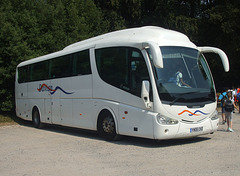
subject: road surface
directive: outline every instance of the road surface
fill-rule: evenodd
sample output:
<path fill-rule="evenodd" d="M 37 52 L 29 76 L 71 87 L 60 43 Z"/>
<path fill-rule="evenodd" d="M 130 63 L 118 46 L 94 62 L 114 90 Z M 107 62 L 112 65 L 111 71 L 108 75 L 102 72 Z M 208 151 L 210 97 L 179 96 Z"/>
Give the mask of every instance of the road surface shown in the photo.
<path fill-rule="evenodd" d="M 234 133 L 226 132 L 226 125 L 220 125 L 218 131 L 213 134 L 206 135 L 190 139 L 159 141 L 130 137 L 125 137 L 119 141 L 112 142 L 108 142 L 100 138 L 97 134 L 92 132 L 69 128 L 64 128 L 56 126 L 49 126 L 43 129 L 34 129 L 29 122 L 24 122 L 20 125 L 0 126 L 0 176 L 60 176 L 64 175 L 71 176 L 80 175 L 89 176 L 151 176 L 189 176 L 240 176 L 240 114 L 235 113 L 233 123 Z"/>

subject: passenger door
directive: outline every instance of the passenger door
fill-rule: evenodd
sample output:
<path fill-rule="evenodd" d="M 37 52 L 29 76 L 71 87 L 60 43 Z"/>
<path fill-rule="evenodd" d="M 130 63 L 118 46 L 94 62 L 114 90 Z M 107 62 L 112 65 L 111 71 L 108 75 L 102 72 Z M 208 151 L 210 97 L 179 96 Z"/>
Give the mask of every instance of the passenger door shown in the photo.
<path fill-rule="evenodd" d="M 118 122 L 118 131 L 122 134 L 130 134 L 136 136 L 142 136 L 145 132 L 152 136 L 152 131 L 148 133 L 148 129 L 152 130 L 152 120 L 145 118 L 149 110 L 153 109 L 147 109 L 141 97 L 141 93 L 142 81 L 147 80 L 150 82 L 149 74 L 146 63 L 141 51 L 139 49 L 130 47 L 110 47 L 108 48 L 104 48 L 96 49 L 96 62 L 98 73 L 100 78 L 96 77 L 94 83 L 94 97 L 98 97 L 104 100 L 108 100 L 111 102 L 115 102 L 119 103 L 119 114 L 117 114 Z"/>

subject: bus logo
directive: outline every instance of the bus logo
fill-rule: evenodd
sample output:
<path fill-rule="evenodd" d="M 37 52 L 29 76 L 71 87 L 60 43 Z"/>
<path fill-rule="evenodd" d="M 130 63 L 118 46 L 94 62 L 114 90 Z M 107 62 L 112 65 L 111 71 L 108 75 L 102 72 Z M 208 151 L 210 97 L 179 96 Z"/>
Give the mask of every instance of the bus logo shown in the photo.
<path fill-rule="evenodd" d="M 75 92 L 67 92 L 60 87 L 58 86 L 54 89 L 52 89 L 52 86 L 49 86 L 45 84 L 41 84 L 40 83 L 39 88 L 36 89 L 40 92 L 49 91 L 52 96 L 57 90 L 61 90 L 63 93 L 68 94 L 72 94 Z"/>
<path fill-rule="evenodd" d="M 180 113 L 178 113 L 178 115 L 182 115 L 184 113 L 188 113 L 189 116 L 200 116 L 202 114 L 203 115 L 207 115 L 210 113 L 205 113 L 199 110 L 197 110 L 194 112 L 192 112 L 188 110 L 184 110 Z"/>

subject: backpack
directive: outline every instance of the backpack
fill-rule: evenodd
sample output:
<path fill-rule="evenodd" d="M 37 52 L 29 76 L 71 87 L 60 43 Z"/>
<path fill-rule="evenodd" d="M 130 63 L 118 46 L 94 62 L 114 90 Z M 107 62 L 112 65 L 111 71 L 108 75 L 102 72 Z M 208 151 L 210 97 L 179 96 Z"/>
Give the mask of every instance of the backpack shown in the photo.
<path fill-rule="evenodd" d="M 222 92 L 221 96 L 222 94 L 221 105 L 223 105 L 223 104 L 227 99 L 227 93 L 225 96 Z"/>
<path fill-rule="evenodd" d="M 234 110 L 234 106 L 233 105 L 232 100 L 226 100 L 225 103 L 225 111 L 228 112 L 232 112 Z"/>

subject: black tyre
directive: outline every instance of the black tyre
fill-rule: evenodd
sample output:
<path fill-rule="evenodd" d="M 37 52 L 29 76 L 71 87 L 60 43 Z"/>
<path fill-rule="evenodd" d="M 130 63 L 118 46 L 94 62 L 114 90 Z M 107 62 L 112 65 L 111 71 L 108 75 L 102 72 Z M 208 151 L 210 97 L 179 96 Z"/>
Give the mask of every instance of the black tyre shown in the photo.
<path fill-rule="evenodd" d="M 42 128 L 43 124 L 41 123 L 40 116 L 39 112 L 37 108 L 34 108 L 32 114 L 32 118 L 33 126 L 36 128 Z"/>
<path fill-rule="evenodd" d="M 109 141 L 113 140 L 117 140 L 119 135 L 117 135 L 116 130 L 115 122 L 113 117 L 111 113 L 109 111 L 105 110 L 100 113 L 97 125 L 97 129 L 100 136 L 104 138 L 104 139 Z"/>

